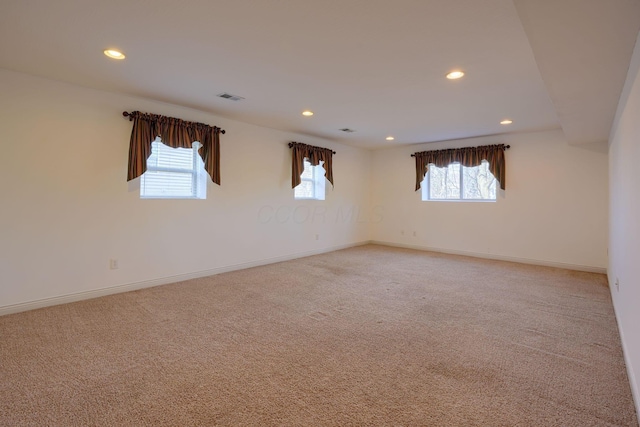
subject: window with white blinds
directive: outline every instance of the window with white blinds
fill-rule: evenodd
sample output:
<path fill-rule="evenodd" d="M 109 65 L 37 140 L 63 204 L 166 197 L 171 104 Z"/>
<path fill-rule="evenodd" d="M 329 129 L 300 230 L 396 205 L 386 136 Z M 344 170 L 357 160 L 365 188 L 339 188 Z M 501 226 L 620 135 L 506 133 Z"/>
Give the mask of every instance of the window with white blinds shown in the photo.
<path fill-rule="evenodd" d="M 294 190 L 294 199 L 302 199 L 325 200 L 325 171 L 323 167 L 323 162 L 322 160 L 318 166 L 312 166 L 306 158 L 304 161 L 304 170 L 301 176 L 301 182 Z"/>
<path fill-rule="evenodd" d="M 152 152 L 147 161 L 147 170 L 141 177 L 140 198 L 166 198 L 206 199 L 206 173 L 204 169 L 204 163 L 197 151 L 201 145 L 198 141 L 194 142 L 191 149 L 183 148 L 172 148 L 165 145 L 157 138 L 152 144 Z"/>

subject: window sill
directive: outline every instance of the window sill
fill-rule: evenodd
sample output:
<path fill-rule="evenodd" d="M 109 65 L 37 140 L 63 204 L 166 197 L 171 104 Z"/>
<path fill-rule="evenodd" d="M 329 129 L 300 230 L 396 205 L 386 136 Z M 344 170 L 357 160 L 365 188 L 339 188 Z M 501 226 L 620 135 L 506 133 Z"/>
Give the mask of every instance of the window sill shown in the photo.
<path fill-rule="evenodd" d="M 425 200 L 421 200 L 424 202 L 443 202 L 464 203 L 494 203 L 498 201 L 496 200 L 490 200 L 470 199 L 429 199 Z"/>
<path fill-rule="evenodd" d="M 193 197 L 175 196 L 141 196 L 140 199 L 143 200 L 206 200 L 206 198 Z"/>

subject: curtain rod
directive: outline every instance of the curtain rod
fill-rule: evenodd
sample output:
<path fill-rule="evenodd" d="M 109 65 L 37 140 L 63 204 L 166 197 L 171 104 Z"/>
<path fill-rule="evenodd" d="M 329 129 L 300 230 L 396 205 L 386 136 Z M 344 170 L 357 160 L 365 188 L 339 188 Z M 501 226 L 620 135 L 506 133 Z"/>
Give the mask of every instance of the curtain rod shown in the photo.
<path fill-rule="evenodd" d="M 506 150 L 510 148 L 510 145 L 506 145 L 504 148 L 504 150 Z M 415 157 L 415 154 L 411 154 L 411 157 Z M 447 149 L 442 149 L 445 150 Z"/>
<path fill-rule="evenodd" d="M 133 121 L 132 114 L 126 111 L 125 111 L 122 113 L 124 117 L 129 117 L 130 122 L 132 119 Z M 224 134 L 227 132 L 223 129 L 220 129 L 220 131 L 223 135 Z"/>
<path fill-rule="evenodd" d="M 291 142 L 288 144 L 289 148 L 292 148 L 294 144 L 295 143 Z M 334 151 L 331 152 L 334 154 L 336 154 L 336 152 Z"/>

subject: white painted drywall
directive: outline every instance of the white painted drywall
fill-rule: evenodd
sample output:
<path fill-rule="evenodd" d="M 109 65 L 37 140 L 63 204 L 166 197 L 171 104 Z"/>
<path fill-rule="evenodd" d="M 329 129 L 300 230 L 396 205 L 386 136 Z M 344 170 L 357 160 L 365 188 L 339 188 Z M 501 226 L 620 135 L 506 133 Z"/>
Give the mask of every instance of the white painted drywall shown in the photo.
<path fill-rule="evenodd" d="M 607 264 L 607 162 L 606 143 L 585 147 L 569 146 L 560 129 L 542 132 L 513 134 L 469 139 L 375 151 L 372 162 L 372 203 L 382 220 L 372 223 L 372 240 L 404 246 L 430 248 L 450 252 L 599 271 L 604 271 Z M 420 191 L 415 191 L 415 161 L 409 154 L 425 150 L 493 144 L 498 143 L 511 144 L 511 149 L 506 152 L 506 191 L 499 194 L 497 202 L 422 202 Z"/>
<path fill-rule="evenodd" d="M 5 70 L 0 70 L 0 273 L 0 308 L 53 298 L 142 282 L 175 277 L 296 256 L 368 241 L 368 226 L 370 152 L 326 141 L 245 124 L 190 109 L 38 78 Z M 206 200 L 141 200 L 136 182 L 128 184 L 126 180 L 128 151 L 131 123 L 121 115 L 125 111 L 138 110 L 221 126 L 227 133 L 221 136 L 221 187 L 209 182 Z M 331 148 L 338 152 L 334 157 L 335 190 L 328 185 L 325 201 L 294 201 L 290 182 L 291 156 L 287 143 L 293 140 Z M 119 269 L 110 271 L 108 261 L 113 258 L 119 261 Z"/>
<path fill-rule="evenodd" d="M 611 292 L 621 335 L 632 389 L 638 413 L 640 413 L 640 335 L 637 328 L 640 323 L 640 134 L 640 33 L 637 39 L 633 56 L 609 141 L 609 192 L 610 196 L 609 207 L 610 211 L 609 232 L 609 262 L 608 273 Z M 619 280 L 619 289 L 614 285 Z"/>
<path fill-rule="evenodd" d="M 125 285 L 268 261 L 373 240 L 388 243 L 540 263 L 602 269 L 607 266 L 607 146 L 593 148 L 568 146 L 560 130 L 419 145 L 371 152 L 316 139 L 236 122 L 195 110 L 52 81 L 0 70 L 0 176 L 1 188 L 0 307 Z M 222 138 L 222 187 L 209 183 L 207 200 L 140 200 L 137 187 L 125 181 L 131 123 L 121 116 L 122 111 L 135 109 L 218 125 L 228 131 Z M 434 148 L 501 143 L 513 145 L 507 153 L 507 190 L 496 203 L 457 203 L 423 202 L 415 191 L 412 152 Z M 290 181 L 290 139 L 325 146 L 339 151 L 334 158 L 336 188 L 327 187 L 327 201 L 294 201 Z M 119 270 L 108 270 L 111 257 L 119 260 Z"/>

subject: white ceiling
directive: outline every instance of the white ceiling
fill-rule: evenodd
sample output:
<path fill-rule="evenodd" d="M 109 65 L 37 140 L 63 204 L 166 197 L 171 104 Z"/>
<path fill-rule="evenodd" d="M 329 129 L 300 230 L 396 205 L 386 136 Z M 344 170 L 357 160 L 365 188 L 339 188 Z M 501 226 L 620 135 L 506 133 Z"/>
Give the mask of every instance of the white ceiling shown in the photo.
<path fill-rule="evenodd" d="M 606 142 L 640 26 L 640 0 L 181 0 L 2 0 L 0 7 L 0 67 L 105 90 L 135 95 L 203 110 L 221 116 L 263 126 L 331 139 L 342 143 L 369 148 L 562 127 L 570 143 Z M 104 57 L 102 50 L 119 47 L 128 57 L 118 62 Z M 452 69 L 463 69 L 467 76 L 455 82 L 444 77 Z M 236 102 L 215 97 L 224 91 L 247 99 Z M 305 108 L 316 113 L 311 119 L 300 115 Z M 515 121 L 510 127 L 498 124 L 505 117 Z M 357 131 L 347 134 L 338 130 L 347 127 Z M 397 138 L 392 143 L 384 140 L 389 134 Z"/>

